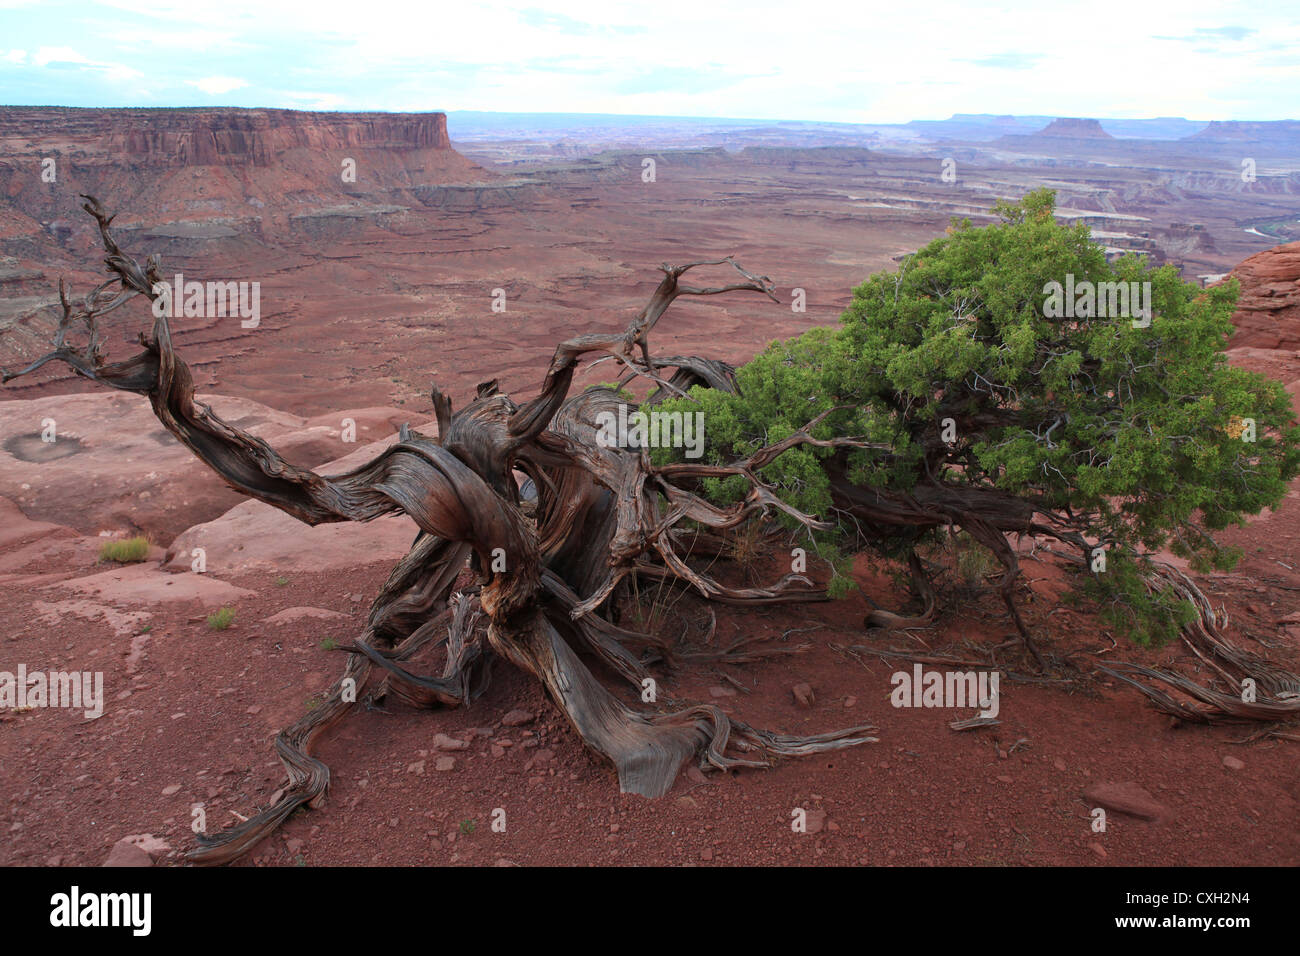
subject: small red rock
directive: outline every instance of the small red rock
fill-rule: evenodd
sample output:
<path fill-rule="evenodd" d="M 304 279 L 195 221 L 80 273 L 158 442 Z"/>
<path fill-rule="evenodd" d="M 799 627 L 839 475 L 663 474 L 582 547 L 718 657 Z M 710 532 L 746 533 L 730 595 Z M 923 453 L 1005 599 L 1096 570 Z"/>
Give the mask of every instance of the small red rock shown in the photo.
<path fill-rule="evenodd" d="M 512 727 L 521 726 L 532 722 L 536 718 L 533 714 L 527 711 L 520 709 L 516 709 L 508 712 L 502 719 L 503 726 Z"/>
<path fill-rule="evenodd" d="M 121 840 L 114 844 L 102 866 L 107 867 L 149 867 L 153 865 L 153 860 L 149 853 L 137 845 L 126 840 Z"/>
<path fill-rule="evenodd" d="M 800 706 L 806 708 L 810 708 L 815 702 L 815 695 L 810 685 L 807 682 L 794 685 L 792 689 L 792 693 L 796 703 Z"/>
<path fill-rule="evenodd" d="M 1167 809 L 1142 787 L 1133 782 L 1104 782 L 1091 785 L 1083 791 L 1083 796 L 1094 806 L 1099 806 L 1108 810 L 1159 823 L 1168 815 Z"/>

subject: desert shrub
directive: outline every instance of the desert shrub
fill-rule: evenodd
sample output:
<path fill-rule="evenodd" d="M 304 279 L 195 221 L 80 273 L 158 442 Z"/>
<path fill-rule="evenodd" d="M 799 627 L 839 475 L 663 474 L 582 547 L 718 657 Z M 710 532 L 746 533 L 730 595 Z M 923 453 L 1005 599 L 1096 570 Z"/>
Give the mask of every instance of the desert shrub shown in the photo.
<path fill-rule="evenodd" d="M 233 608 L 227 607 L 223 607 L 208 616 L 207 621 L 208 627 L 213 630 L 224 630 L 230 627 L 233 622 L 235 615 Z"/>
<path fill-rule="evenodd" d="M 1238 289 L 1235 282 L 1204 290 L 1182 280 L 1174 267 L 1150 268 L 1136 255 L 1109 262 L 1084 225 L 1066 225 L 1054 219 L 1054 192 L 1040 189 L 1017 203 L 998 203 L 1001 223 L 977 228 L 965 220 L 902 262 L 897 271 L 873 275 L 856 288 L 838 329 L 818 328 L 770 347 L 737 372 L 738 395 L 698 388 L 664 406 L 704 410 L 707 460 L 728 461 L 790 434 L 824 411 L 837 408 L 812 433 L 819 438 L 850 435 L 888 447 L 845 451 L 802 446 L 782 454 L 761 472 L 786 500 L 805 511 L 841 520 L 817 544 L 827 556 L 864 542 L 886 556 L 903 554 L 936 529 L 900 524 L 864 528 L 833 508 L 832 476 L 845 474 L 858 488 L 905 496 L 922 486 L 952 490 L 973 500 L 1030 503 L 1054 522 L 1086 558 L 1103 548 L 1105 571 L 1086 570 L 1078 582 L 1111 623 L 1140 641 L 1169 637 L 1189 611 L 1167 596 L 1149 594 L 1142 576 L 1147 555 L 1163 548 L 1191 560 L 1194 568 L 1231 568 L 1240 554 L 1215 542 L 1212 533 L 1278 503 L 1300 468 L 1300 433 L 1283 387 L 1261 375 L 1228 365 L 1224 352 Z M 1097 314 L 1112 282 L 1149 293 L 1150 321 L 1131 301 L 1128 315 Z M 718 502 L 734 501 L 747 490 L 741 479 L 709 481 L 707 491 Z M 1104 291 L 1091 304 L 1077 296 L 1066 310 L 1051 285 Z"/>

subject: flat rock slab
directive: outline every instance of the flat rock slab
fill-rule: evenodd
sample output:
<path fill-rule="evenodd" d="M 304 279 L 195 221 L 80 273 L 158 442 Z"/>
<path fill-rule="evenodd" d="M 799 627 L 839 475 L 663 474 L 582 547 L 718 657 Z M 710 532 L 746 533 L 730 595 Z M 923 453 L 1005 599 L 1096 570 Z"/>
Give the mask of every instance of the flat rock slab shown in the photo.
<path fill-rule="evenodd" d="M 219 607 L 247 597 L 254 597 L 256 592 L 235 586 L 206 574 L 187 573 L 175 574 L 161 570 L 155 565 L 129 565 L 84 577 L 66 580 L 45 586 L 46 590 L 92 596 L 111 603 L 146 607 L 157 602 L 182 601 L 199 601 L 206 607 Z"/>
<path fill-rule="evenodd" d="M 49 522 L 33 520 L 27 517 L 15 503 L 7 498 L 0 496 L 0 548 L 7 550 L 21 543 L 26 543 L 52 536 L 63 538 L 76 536 L 76 532 L 65 526 Z"/>
<path fill-rule="evenodd" d="M 346 620 L 350 617 L 343 613 L 322 608 L 307 606 L 299 606 L 285 609 L 265 619 L 264 623 L 275 625 L 284 625 L 310 619 L 321 620 Z"/>
<path fill-rule="evenodd" d="M 0 494 L 13 500 L 29 518 L 66 524 L 83 533 L 139 530 L 163 544 L 185 528 L 219 516 L 244 499 L 164 429 L 143 397 L 116 392 L 92 393 L 0 402 Z M 356 447 L 342 441 L 343 418 L 354 421 L 357 442 L 368 443 L 392 434 L 410 414 L 394 408 L 363 408 L 309 419 L 279 411 L 247 399 L 206 394 L 197 398 L 226 420 L 267 441 L 295 465 L 312 468 Z"/>
<path fill-rule="evenodd" d="M 400 514 L 363 522 L 326 523 L 313 527 L 262 502 L 248 500 L 213 520 L 191 527 L 178 536 L 168 550 L 167 569 L 181 570 L 190 568 L 194 549 L 203 548 L 207 572 L 229 573 L 257 570 L 275 574 L 343 570 L 378 561 L 395 562 L 408 552 L 419 528 L 409 517 Z M 396 436 L 368 444 L 315 470 L 324 475 L 343 474 L 372 460 L 396 440 Z M 425 434 L 436 434 L 436 424 L 413 426 Z"/>
<path fill-rule="evenodd" d="M 54 628 L 74 617 L 89 621 L 101 620 L 114 630 L 115 635 L 129 637 L 136 635 L 145 624 L 151 620 L 152 614 L 146 610 L 124 610 L 105 603 L 79 598 L 73 598 L 51 602 L 36 600 L 31 605 L 36 623 Z"/>

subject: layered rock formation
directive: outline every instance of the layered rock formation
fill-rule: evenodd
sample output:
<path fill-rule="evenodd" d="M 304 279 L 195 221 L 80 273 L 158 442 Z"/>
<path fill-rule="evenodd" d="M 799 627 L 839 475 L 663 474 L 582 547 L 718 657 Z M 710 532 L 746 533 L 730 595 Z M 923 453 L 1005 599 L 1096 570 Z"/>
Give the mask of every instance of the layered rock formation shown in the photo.
<path fill-rule="evenodd" d="M 1300 136 L 1300 121 L 1292 120 L 1258 122 L 1238 121 L 1211 121 L 1204 129 L 1184 138 L 1189 141 L 1228 143 L 1275 143 L 1281 145 L 1293 145 Z"/>
<path fill-rule="evenodd" d="M 124 393 L 100 392 L 41 399 L 0 401 L 0 492 L 31 518 L 59 522 L 91 536 L 100 532 L 144 533 L 157 542 L 168 542 L 189 526 L 214 519 L 246 500 L 159 427 L 146 402 Z M 225 396 L 204 396 L 220 414 L 273 444 L 290 460 L 303 467 L 318 467 L 361 445 L 391 437 L 408 416 L 399 409 L 382 407 L 352 410 L 304 419 L 249 400 Z M 354 445 L 344 441 L 345 418 L 355 430 Z"/>
<path fill-rule="evenodd" d="M 445 113 L 328 113 L 273 109 L 102 109 L 11 107 L 0 110 L 0 140 L 10 161 L 23 153 L 51 146 L 82 166 L 98 163 L 172 167 L 216 165 L 270 165 L 286 150 L 382 149 L 387 150 L 419 149 L 450 150 Z"/>
<path fill-rule="evenodd" d="M 1105 131 L 1098 120 L 1094 119 L 1068 118 L 1058 118 L 1042 129 L 1032 135 L 1036 137 L 1075 139 L 1097 139 L 1109 141 L 1115 139 Z"/>
<path fill-rule="evenodd" d="M 310 113 L 286 110 L 131 110 L 131 122 L 110 135 L 107 148 L 151 164 L 167 166 L 220 165 L 269 165 L 284 151 L 294 149 L 334 150 L 343 149 L 450 149 L 445 114 Z"/>
<path fill-rule="evenodd" d="M 1230 342 L 1231 347 L 1300 350 L 1300 242 L 1294 242 L 1262 251 L 1241 262 L 1226 278 L 1238 278 L 1241 288 L 1237 310 L 1232 318 L 1237 329 Z"/>
<path fill-rule="evenodd" d="M 152 225 L 198 222 L 215 223 L 233 233 L 255 231 L 284 206 L 315 207 L 380 195 L 390 200 L 404 191 L 415 202 L 415 189 L 451 183 L 490 181 L 495 177 L 451 149 L 444 113 L 332 113 L 263 109 L 96 109 L 0 107 L 0 192 L 27 222 L 0 223 L 0 239 L 38 231 L 64 242 L 59 223 L 80 222 L 76 197 L 82 192 L 114 197 L 116 208 L 129 209 L 131 218 Z"/>

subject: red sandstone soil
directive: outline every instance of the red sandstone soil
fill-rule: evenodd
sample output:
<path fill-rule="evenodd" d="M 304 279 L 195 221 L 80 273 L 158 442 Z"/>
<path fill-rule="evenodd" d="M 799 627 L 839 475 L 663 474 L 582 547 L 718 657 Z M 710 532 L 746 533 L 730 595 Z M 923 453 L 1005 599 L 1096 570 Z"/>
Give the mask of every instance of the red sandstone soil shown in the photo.
<path fill-rule="evenodd" d="M 588 754 L 534 682 L 500 664 L 488 693 L 466 711 L 358 711 L 336 726 L 318 751 L 335 773 L 326 807 L 300 813 L 240 865 L 435 864 L 618 864 L 1223 865 L 1300 863 L 1298 745 L 1277 739 L 1241 745 L 1246 728 L 1175 727 L 1130 689 L 1093 677 L 1069 686 L 1003 679 L 999 727 L 961 733 L 948 729 L 952 710 L 894 709 L 887 703 L 893 667 L 865 654 L 859 664 L 829 645 L 919 646 L 900 636 L 860 630 L 869 598 L 891 607 L 899 592 L 860 558 L 856 576 L 865 589 L 840 602 L 740 613 L 719 607 L 716 642 L 757 635 L 811 645 L 803 654 L 741 666 L 697 666 L 671 677 L 664 690 L 681 699 L 711 700 L 755 726 L 801 733 L 863 723 L 878 725 L 880 742 L 758 771 L 682 775 L 672 793 L 657 802 L 619 793 L 613 772 Z M 214 829 L 267 804 L 284 779 L 270 740 L 336 678 L 342 659 L 321 642 L 347 640 L 388 568 L 376 564 L 346 575 L 296 574 L 283 586 L 260 574 L 232 578 L 259 595 L 238 605 L 236 623 L 226 631 L 209 630 L 200 608 L 158 609 L 138 661 L 128 662 L 131 641 L 98 622 L 53 630 L 30 626 L 34 588 L 7 595 L 0 616 L 6 658 L 105 671 L 107 713 L 95 722 L 55 709 L 5 714 L 0 721 L 0 790 L 6 794 L 0 864 L 95 865 L 125 835 L 151 833 L 178 851 L 191 846 L 190 808 L 201 802 Z M 1296 667 L 1297 641 L 1276 623 L 1300 605 L 1300 493 L 1294 490 L 1281 511 L 1226 536 L 1248 552 L 1240 572 L 1202 579 L 1206 592 L 1229 608 L 1239 640 Z M 1091 616 L 1059 605 L 1060 570 L 1030 560 L 1022 599 L 1028 621 L 1049 651 L 1089 672 L 1094 662 L 1117 658 L 1153 662 L 1185 657 L 1176 647 L 1151 652 L 1114 644 Z M 935 650 L 961 640 L 990 649 L 1013 633 L 996 595 L 953 591 L 940 625 L 914 635 Z M 1155 824 L 1111 813 L 1107 833 L 1093 834 L 1083 789 L 1096 782 L 1138 782 L 1171 812 L 1168 821 Z M 284 608 L 304 605 L 334 609 L 352 618 L 277 627 L 255 623 Z M 432 740 L 438 732 L 472 743 L 441 773 Z M 793 807 L 826 813 L 820 833 L 794 834 L 789 824 Z M 1003 674 L 1026 672 L 1013 641 L 998 652 Z M 794 703 L 792 685 L 811 684 L 817 700 L 809 710 Z M 523 726 L 503 727 L 502 717 L 521 708 L 537 718 Z M 489 829 L 495 809 L 505 809 L 506 833 Z M 689 597 L 678 608 L 687 627 L 695 620 Z M 1246 764 L 1234 772 L 1221 762 L 1230 754 Z M 747 689 L 736 693 L 723 670 Z"/>

